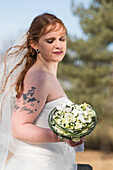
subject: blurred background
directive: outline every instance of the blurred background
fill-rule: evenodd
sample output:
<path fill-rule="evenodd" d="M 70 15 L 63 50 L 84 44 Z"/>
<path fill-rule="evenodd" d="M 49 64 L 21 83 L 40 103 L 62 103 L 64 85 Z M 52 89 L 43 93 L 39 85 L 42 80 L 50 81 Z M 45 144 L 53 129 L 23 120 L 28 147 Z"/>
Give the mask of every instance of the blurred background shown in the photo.
<path fill-rule="evenodd" d="M 0 59 L 2 60 L 4 55 L 6 51 L 13 43 L 20 34 L 28 29 L 33 19 L 38 15 L 45 12 L 49 12 L 54 14 L 62 20 L 65 24 L 68 30 L 67 43 L 67 51 L 66 55 L 64 59 L 59 65 L 58 73 L 58 77 L 65 91 L 70 99 L 74 102 L 79 104 L 85 102 L 91 104 L 96 110 L 99 114 L 99 122 L 97 126 L 92 133 L 86 137 L 85 146 L 85 151 L 81 153 L 77 153 L 77 159 L 76 157 L 78 163 L 89 163 L 97 170 L 105 170 L 109 168 L 113 167 L 113 1 L 111 0 L 59 0 L 55 1 L 49 0 L 34 0 L 30 1 L 26 0 L 22 1 L 6 0 L 8 1 L 1 1 L 0 4 Z"/>

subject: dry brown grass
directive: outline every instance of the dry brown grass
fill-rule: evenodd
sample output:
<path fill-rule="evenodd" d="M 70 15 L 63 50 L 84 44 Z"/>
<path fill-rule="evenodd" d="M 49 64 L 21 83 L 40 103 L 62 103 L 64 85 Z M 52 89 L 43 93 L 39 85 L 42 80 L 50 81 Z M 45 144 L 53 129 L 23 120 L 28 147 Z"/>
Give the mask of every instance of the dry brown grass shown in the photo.
<path fill-rule="evenodd" d="M 97 151 L 87 150 L 88 151 L 80 152 L 77 153 L 76 162 L 82 164 L 90 164 L 93 168 L 93 170 L 112 170 L 113 168 L 113 153 L 107 153 L 109 154 Z"/>
<path fill-rule="evenodd" d="M 97 126 L 91 134 L 86 136 L 85 139 L 85 145 L 88 150 L 100 150 L 106 152 L 104 151 L 109 152 L 107 151 L 112 152 L 113 152 L 113 126 L 108 125 L 106 122 L 103 122 L 97 125 Z"/>

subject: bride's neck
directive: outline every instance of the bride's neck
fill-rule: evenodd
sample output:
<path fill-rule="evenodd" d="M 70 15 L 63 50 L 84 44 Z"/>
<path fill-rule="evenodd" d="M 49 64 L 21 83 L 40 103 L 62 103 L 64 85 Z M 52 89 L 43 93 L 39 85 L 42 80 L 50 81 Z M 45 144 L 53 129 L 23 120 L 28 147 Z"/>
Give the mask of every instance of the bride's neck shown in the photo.
<path fill-rule="evenodd" d="M 37 60 L 35 64 L 36 66 L 51 74 L 55 76 L 56 77 L 57 77 L 57 73 L 58 63 L 56 62 L 49 62 L 45 60 L 42 58 L 41 59 L 37 57 Z"/>

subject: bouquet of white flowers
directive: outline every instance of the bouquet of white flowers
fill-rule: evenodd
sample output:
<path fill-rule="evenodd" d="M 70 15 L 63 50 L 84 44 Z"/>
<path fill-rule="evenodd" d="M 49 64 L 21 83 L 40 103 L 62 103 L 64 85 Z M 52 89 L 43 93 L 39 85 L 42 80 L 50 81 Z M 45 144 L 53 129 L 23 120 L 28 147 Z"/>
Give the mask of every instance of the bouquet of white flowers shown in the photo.
<path fill-rule="evenodd" d="M 98 121 L 98 115 L 96 111 L 88 104 L 84 103 L 85 104 L 75 104 L 71 102 L 67 102 L 69 103 L 64 103 L 61 105 L 56 106 L 50 113 L 48 118 L 48 122 L 50 127 L 53 131 L 53 132 L 57 134 L 61 140 L 66 139 L 71 139 L 76 142 L 79 142 L 81 137 L 85 136 L 90 133 L 91 133 L 94 128 L 96 125 Z"/>

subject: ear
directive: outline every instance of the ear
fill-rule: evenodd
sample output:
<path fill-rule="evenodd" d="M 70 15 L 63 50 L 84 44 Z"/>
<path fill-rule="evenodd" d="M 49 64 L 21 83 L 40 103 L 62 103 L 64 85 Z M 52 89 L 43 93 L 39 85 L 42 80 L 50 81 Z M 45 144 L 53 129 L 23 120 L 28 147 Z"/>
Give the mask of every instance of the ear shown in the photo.
<path fill-rule="evenodd" d="M 37 45 L 33 44 L 30 44 L 32 48 L 36 50 L 38 48 Z"/>

